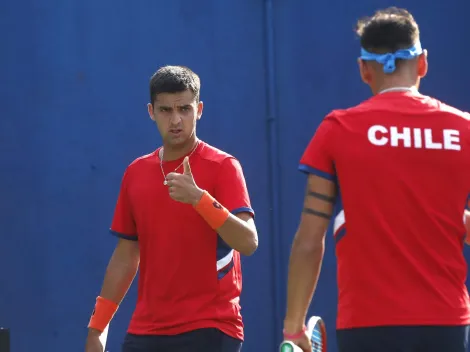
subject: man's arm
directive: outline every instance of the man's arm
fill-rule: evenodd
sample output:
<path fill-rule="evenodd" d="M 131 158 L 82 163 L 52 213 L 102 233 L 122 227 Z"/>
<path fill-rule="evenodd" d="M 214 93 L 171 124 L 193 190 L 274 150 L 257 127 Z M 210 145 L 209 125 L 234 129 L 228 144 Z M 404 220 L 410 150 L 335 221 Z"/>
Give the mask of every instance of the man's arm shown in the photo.
<path fill-rule="evenodd" d="M 227 158 L 221 166 L 213 196 L 197 186 L 192 175 L 189 159 L 183 160 L 184 174 L 171 173 L 167 175 L 171 198 L 182 202 L 192 204 L 199 213 L 230 247 L 244 255 L 252 255 L 258 247 L 258 235 L 253 217 L 254 213 L 251 207 L 244 175 L 240 164 L 235 158 Z"/>
<path fill-rule="evenodd" d="M 245 255 L 252 255 L 258 246 L 258 237 L 253 218 L 254 213 L 250 205 L 249 198 L 242 170 L 238 160 L 231 158 L 226 159 L 221 167 L 215 190 L 215 197 L 197 186 L 193 177 L 188 156 L 183 160 L 184 174 L 179 174 L 174 172 L 167 175 L 170 197 L 180 202 L 192 204 L 198 212 L 231 248 Z M 233 211 L 230 214 L 227 208 Z"/>
<path fill-rule="evenodd" d="M 235 215 L 231 214 L 222 226 L 216 230 L 220 236 L 230 247 L 244 255 L 248 256 L 253 254 L 256 250 L 258 246 L 258 239 L 257 230 L 251 213 L 242 212 Z"/>
<path fill-rule="evenodd" d="M 302 330 L 305 322 L 307 313 L 320 273 L 324 251 L 325 235 L 333 210 L 336 190 L 334 182 L 311 174 L 308 178 L 306 191 L 300 223 L 292 245 L 289 266 L 287 301 L 287 310 L 284 325 L 286 334 L 295 334 Z"/>
<path fill-rule="evenodd" d="M 100 296 L 119 305 L 125 296 L 137 272 L 140 260 L 140 253 L 138 241 L 124 239 L 120 238 L 107 267 L 101 291 Z M 89 334 L 96 334 L 100 335 L 101 331 L 89 328 Z"/>
<path fill-rule="evenodd" d="M 231 213 L 223 225 L 215 230 L 228 246 L 244 255 L 248 256 L 253 254 L 256 250 L 258 246 L 258 235 L 254 220 L 254 213 L 251 207 L 247 186 L 242 168 L 238 160 L 234 158 L 227 158 L 221 165 L 220 171 L 218 177 L 214 195 L 213 195 L 217 201 L 228 209 Z"/>
<path fill-rule="evenodd" d="M 469 245 L 470 245 L 470 204 L 470 195 L 468 200 L 467 207 L 464 212 L 464 222 L 466 229 L 466 236 L 465 243 Z"/>
<path fill-rule="evenodd" d="M 467 233 L 467 237 L 470 237 L 470 212 L 469 210 L 465 210 L 464 213 L 464 219 L 466 227 Z"/>

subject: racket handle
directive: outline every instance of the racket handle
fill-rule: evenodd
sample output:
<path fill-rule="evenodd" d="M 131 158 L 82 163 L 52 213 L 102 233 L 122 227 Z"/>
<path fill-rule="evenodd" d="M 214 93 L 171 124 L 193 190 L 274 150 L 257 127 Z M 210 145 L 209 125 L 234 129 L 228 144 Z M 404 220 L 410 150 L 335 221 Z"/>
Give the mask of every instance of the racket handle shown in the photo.
<path fill-rule="evenodd" d="M 282 343 L 281 343 L 279 351 L 282 352 L 303 352 L 301 348 L 294 344 L 293 342 L 284 340 Z"/>
<path fill-rule="evenodd" d="M 0 352 L 10 352 L 10 333 L 9 329 L 0 327 Z"/>
<path fill-rule="evenodd" d="M 109 328 L 109 323 L 101 334 L 99 338 L 100 341 L 103 347 L 103 351 L 107 352 L 106 347 L 108 334 Z M 0 351 L 1 352 L 1 349 Z"/>

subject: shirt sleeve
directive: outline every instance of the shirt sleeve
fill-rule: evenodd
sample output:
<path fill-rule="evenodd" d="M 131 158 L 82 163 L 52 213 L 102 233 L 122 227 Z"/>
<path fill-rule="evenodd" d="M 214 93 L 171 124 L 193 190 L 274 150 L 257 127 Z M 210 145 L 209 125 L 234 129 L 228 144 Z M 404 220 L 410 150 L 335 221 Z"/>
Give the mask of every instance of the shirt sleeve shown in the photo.
<path fill-rule="evenodd" d="M 213 196 L 234 215 L 243 212 L 251 213 L 254 218 L 254 212 L 251 206 L 250 200 L 242 168 L 237 159 L 231 157 L 224 160 L 220 166 L 220 170 L 215 189 L 215 193 Z"/>
<path fill-rule="evenodd" d="M 310 141 L 302 156 L 300 161 L 299 170 L 308 174 L 313 174 L 335 182 L 336 176 L 333 153 L 333 144 L 335 140 L 333 133 L 337 125 L 337 123 L 328 115 L 321 123 L 317 129 L 313 137 Z"/>
<path fill-rule="evenodd" d="M 123 177 L 117 202 L 115 208 L 114 214 L 110 230 L 111 233 L 116 236 L 122 238 L 136 241 L 138 238 L 136 230 L 135 222 L 132 213 L 131 205 L 128 194 L 128 189 L 129 177 L 127 169 Z"/>

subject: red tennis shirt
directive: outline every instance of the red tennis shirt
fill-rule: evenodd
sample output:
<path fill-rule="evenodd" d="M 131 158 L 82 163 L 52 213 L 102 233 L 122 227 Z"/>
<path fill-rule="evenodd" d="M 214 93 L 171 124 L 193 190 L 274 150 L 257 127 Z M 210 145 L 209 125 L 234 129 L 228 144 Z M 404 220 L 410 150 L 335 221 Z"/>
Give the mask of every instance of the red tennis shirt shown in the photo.
<path fill-rule="evenodd" d="M 463 251 L 465 229 L 462 218 L 470 188 L 470 115 L 417 92 L 389 92 L 377 95 L 353 108 L 333 111 L 323 120 L 301 158 L 300 167 L 302 171 L 321 176 L 337 182 L 339 196 L 337 200 L 334 227 L 337 260 L 338 304 L 337 328 L 348 328 L 399 325 L 459 325 L 470 324 L 470 305 L 466 284 L 467 266 Z"/>
<path fill-rule="evenodd" d="M 139 158 L 129 165 L 124 174 L 111 228 L 111 232 L 119 237 L 138 241 L 140 249 L 140 271 L 138 279 L 138 295 L 136 307 L 128 329 L 129 333 L 141 335 L 173 335 L 201 328 L 214 327 L 233 337 L 243 340 L 243 325 L 239 303 L 242 286 L 242 278 L 239 253 L 231 249 L 189 204 L 178 202 L 170 198 L 167 186 L 162 185 L 164 180 L 160 165 L 158 149 L 153 153 Z M 233 157 L 201 141 L 189 160 L 193 176 L 197 185 L 206 190 L 233 214 L 244 212 L 253 214 L 243 172 L 239 162 Z M 182 159 L 162 163 L 165 174 L 172 172 L 182 163 Z M 176 172 L 184 172 L 182 164 Z"/>

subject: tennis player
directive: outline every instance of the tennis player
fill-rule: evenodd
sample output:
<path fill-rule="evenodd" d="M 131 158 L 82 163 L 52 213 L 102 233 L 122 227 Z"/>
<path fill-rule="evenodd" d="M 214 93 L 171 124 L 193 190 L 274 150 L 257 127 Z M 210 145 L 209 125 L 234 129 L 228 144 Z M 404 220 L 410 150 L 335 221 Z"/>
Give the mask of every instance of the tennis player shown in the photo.
<path fill-rule="evenodd" d="M 467 265 L 463 253 L 465 228 L 462 220 L 470 188 L 470 115 L 418 92 L 420 81 L 428 71 L 427 53 L 421 46 L 419 28 L 412 15 L 404 9 L 388 8 L 358 22 L 357 30 L 362 48 L 359 64 L 361 78 L 371 89 L 373 97 L 358 105 L 345 110 L 334 110 L 321 122 L 300 161 L 300 170 L 308 174 L 306 193 L 299 227 L 293 243 L 289 266 L 287 311 L 284 323 L 284 335 L 309 352 L 304 322 L 319 276 L 324 250 L 325 234 L 331 218 L 336 245 L 338 292 L 337 339 L 339 352 L 402 352 L 433 351 L 466 352 L 470 320 L 470 305 L 466 284 Z"/>
<path fill-rule="evenodd" d="M 98 338 L 114 315 L 140 267 L 137 303 L 122 348 L 122 352 L 196 352 L 200 351 L 229 352 L 240 351 L 244 335 L 242 318 L 239 304 L 242 285 L 240 254 L 249 256 L 256 251 L 258 240 L 248 193 L 241 165 L 234 157 L 198 139 L 196 135 L 196 125 L 202 116 L 203 104 L 200 100 L 200 78 L 188 68 L 177 66 L 167 66 L 159 69 L 150 79 L 150 101 L 148 111 L 151 119 L 155 122 L 163 140 L 163 146 L 152 153 L 138 158 L 128 166 L 124 174 L 110 232 L 120 239 L 106 271 L 103 285 L 88 326 L 87 352 L 104 351 Z"/>

